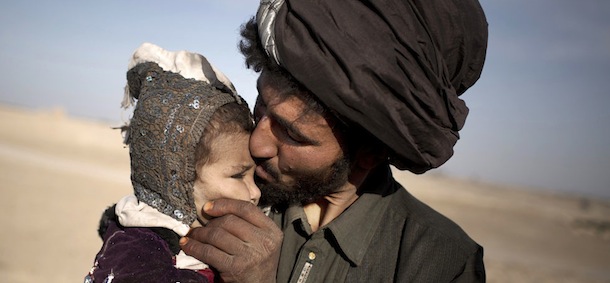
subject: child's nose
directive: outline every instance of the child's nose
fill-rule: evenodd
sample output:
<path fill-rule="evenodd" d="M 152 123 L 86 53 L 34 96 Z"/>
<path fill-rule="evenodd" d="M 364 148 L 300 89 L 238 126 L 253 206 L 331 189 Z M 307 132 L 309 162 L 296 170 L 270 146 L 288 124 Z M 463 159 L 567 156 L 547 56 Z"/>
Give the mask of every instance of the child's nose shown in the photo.
<path fill-rule="evenodd" d="M 250 201 L 255 204 L 258 204 L 259 201 L 261 196 L 261 192 L 260 190 L 253 180 L 248 184 L 248 188 L 250 196 Z"/>

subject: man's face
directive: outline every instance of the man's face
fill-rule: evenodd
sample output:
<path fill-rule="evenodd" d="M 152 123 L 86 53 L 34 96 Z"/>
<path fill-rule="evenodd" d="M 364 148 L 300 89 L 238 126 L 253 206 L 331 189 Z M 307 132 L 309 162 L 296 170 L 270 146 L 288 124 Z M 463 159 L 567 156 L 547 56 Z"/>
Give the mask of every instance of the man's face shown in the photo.
<path fill-rule="evenodd" d="M 256 178 L 262 194 L 260 203 L 266 205 L 308 203 L 340 190 L 342 186 L 346 184 L 349 171 L 350 163 L 344 153 L 337 136 L 333 131 L 327 119 L 321 115 L 312 111 L 306 112 L 306 106 L 299 96 L 292 95 L 285 97 L 280 96 L 277 89 L 269 83 L 269 78 L 263 73 L 258 82 L 259 95 L 255 107 L 254 114 L 257 124 L 255 129 L 250 139 L 250 151 L 257 164 L 256 171 Z"/>

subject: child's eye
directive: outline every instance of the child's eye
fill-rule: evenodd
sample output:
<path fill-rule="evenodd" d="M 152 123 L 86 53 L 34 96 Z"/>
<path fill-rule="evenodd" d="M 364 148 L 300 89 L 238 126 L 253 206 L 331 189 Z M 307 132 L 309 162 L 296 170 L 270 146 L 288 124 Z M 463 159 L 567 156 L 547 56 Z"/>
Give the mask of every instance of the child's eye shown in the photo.
<path fill-rule="evenodd" d="M 235 174 L 231 176 L 231 178 L 236 179 L 243 179 L 245 176 L 245 172 L 242 172 Z"/>

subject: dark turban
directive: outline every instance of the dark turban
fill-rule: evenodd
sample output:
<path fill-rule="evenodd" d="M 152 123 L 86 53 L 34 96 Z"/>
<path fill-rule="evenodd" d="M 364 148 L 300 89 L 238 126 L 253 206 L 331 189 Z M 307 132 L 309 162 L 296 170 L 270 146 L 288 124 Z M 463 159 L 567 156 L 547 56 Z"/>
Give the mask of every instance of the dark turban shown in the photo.
<path fill-rule="evenodd" d="M 398 168 L 420 173 L 442 165 L 453 155 L 453 147 L 459 138 L 458 132 L 464 125 L 468 109 L 459 96 L 477 81 L 482 71 L 487 45 L 487 21 L 478 0 L 372 0 L 368 1 L 304 0 L 281 1 L 263 1 L 257 17 L 260 33 L 268 53 L 284 68 L 326 105 L 348 121 L 359 125 L 375 136 L 392 150 L 391 162 Z"/>

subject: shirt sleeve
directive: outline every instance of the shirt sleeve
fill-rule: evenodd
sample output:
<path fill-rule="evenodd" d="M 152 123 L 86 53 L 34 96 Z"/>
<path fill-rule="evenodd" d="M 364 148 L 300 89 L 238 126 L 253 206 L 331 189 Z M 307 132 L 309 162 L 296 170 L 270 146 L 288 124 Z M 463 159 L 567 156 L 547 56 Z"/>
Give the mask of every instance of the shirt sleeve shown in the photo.
<path fill-rule="evenodd" d="M 486 277 L 484 265 L 483 260 L 483 248 L 479 247 L 476 252 L 467 259 L 464 270 L 453 280 L 451 282 L 459 283 L 478 282 L 486 282 Z"/>

